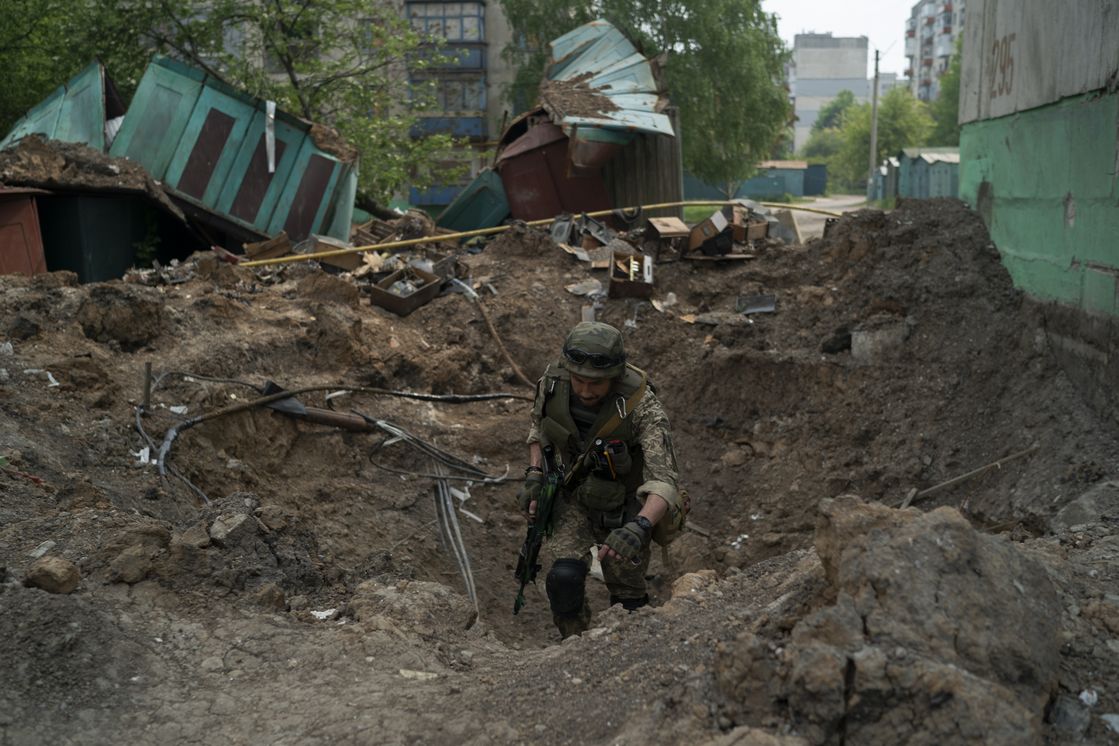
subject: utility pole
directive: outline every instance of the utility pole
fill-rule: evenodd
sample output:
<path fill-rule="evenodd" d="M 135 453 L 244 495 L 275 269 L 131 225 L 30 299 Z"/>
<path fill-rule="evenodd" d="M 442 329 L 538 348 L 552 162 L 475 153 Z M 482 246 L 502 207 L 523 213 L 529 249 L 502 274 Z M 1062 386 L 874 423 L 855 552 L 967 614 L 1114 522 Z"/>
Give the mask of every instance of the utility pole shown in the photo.
<path fill-rule="evenodd" d="M 879 79 L 879 63 L 880 53 L 876 48 L 875 57 L 871 119 L 869 163 L 869 170 L 867 184 L 867 198 L 868 202 L 874 198 L 874 189 L 877 166 L 876 150 L 877 146 L 877 122 Z"/>

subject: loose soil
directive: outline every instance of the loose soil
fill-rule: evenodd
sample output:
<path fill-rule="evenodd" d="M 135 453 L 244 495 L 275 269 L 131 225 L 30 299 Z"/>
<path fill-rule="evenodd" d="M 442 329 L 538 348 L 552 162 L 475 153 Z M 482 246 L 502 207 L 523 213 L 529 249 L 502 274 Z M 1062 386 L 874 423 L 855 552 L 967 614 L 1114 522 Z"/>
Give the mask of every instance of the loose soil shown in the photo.
<path fill-rule="evenodd" d="M 170 427 L 257 397 L 263 385 L 383 388 L 439 394 L 532 393 L 520 384 L 471 300 L 450 291 L 403 318 L 370 304 L 362 282 L 306 262 L 252 272 L 199 254 L 176 270 L 83 287 L 69 273 L 0 278 L 0 619 L 0 741 L 16 743 L 840 743 L 931 742 L 937 712 L 948 712 L 959 739 L 980 742 L 1112 743 L 1119 734 L 1119 537 L 1119 427 L 1084 404 L 1051 356 L 1044 330 L 1010 280 L 978 216 L 953 199 L 850 214 L 808 245 L 757 244 L 749 262 L 659 262 L 655 300 L 600 300 L 597 317 L 623 330 L 630 359 L 648 372 L 670 416 L 693 525 L 650 569 L 653 606 L 628 615 L 592 580 L 593 630 L 560 643 L 540 583 L 514 618 L 512 569 L 525 528 L 513 505 L 525 452 L 528 401 L 520 397 L 454 404 L 359 393 L 299 395 L 301 403 L 391 422 L 505 482 L 470 482 L 458 516 L 477 591 L 476 608 L 437 526 L 431 459 L 388 436 L 315 425 L 260 406 L 183 428 L 166 455 L 167 479 L 151 461 Z M 508 353 L 531 378 L 540 375 L 588 300 L 563 290 L 589 272 L 541 233 L 516 227 L 462 260 Z M 63 558 L 80 570 L 81 582 L 70 594 L 23 583 L 38 556 Z M 894 605 L 876 573 L 884 569 L 963 600 Z M 1002 666 L 997 650 L 1026 630 L 1053 645 L 1017 668 Z M 996 731 L 981 694 L 999 686 L 1009 731 Z M 775 294 L 774 313 L 737 313 L 740 296 Z M 947 546 L 969 547 L 966 577 L 956 586 Z M 946 626 L 892 623 L 906 614 L 955 620 L 956 642 Z M 922 492 L 1012 454 L 1012 461 L 926 495 Z M 150 402 L 140 414 L 147 363 L 154 370 Z M 893 693 L 870 696 L 866 681 L 886 681 Z M 965 633 L 983 637 L 982 656 L 965 645 Z M 873 678 L 867 652 L 889 675 Z"/>

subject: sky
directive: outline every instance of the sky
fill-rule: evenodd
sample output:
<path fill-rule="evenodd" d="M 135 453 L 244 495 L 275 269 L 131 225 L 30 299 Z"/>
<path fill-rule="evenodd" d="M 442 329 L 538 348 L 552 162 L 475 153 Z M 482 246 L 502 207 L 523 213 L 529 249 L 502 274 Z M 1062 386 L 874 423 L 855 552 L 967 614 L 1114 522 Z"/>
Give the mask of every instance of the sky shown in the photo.
<path fill-rule="evenodd" d="M 894 72 L 901 76 L 906 68 L 904 45 L 905 25 L 915 0 L 778 0 L 761 0 L 764 11 L 778 16 L 779 34 L 791 50 L 795 34 L 808 32 L 831 33 L 835 36 L 867 36 L 869 41 L 868 58 L 868 78 L 873 76 L 874 49 L 881 51 L 880 72 Z"/>

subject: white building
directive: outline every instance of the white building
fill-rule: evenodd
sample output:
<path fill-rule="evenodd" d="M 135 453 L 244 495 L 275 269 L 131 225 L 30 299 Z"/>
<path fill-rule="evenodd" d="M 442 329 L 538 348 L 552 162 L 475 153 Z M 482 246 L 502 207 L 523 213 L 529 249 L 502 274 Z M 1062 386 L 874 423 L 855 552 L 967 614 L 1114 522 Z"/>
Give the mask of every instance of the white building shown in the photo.
<path fill-rule="evenodd" d="M 794 148 L 799 151 L 807 141 L 820 110 L 843 90 L 850 90 L 859 102 L 869 101 L 871 84 L 867 79 L 868 37 L 833 37 L 830 32 L 797 34 L 794 38 L 793 59 L 789 74 L 790 94 L 793 99 L 796 118 Z"/>
<path fill-rule="evenodd" d="M 915 96 L 924 101 L 934 100 L 939 94 L 939 78 L 946 71 L 955 48 L 955 41 L 963 29 L 965 0 L 922 0 L 913 6 L 906 30 L 906 53 L 909 67 L 906 73 L 910 80 L 910 87 Z"/>

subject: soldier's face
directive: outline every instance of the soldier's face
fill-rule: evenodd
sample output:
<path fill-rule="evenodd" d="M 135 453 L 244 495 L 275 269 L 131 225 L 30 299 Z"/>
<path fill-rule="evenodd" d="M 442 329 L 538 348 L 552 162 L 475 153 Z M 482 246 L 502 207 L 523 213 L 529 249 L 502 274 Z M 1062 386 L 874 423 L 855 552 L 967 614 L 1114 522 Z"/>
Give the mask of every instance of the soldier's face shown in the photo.
<path fill-rule="evenodd" d="M 581 404 L 585 407 L 591 408 L 600 404 L 608 393 L 612 383 L 612 379 L 596 379 L 586 378 L 573 373 L 571 375 L 572 391 Z"/>

